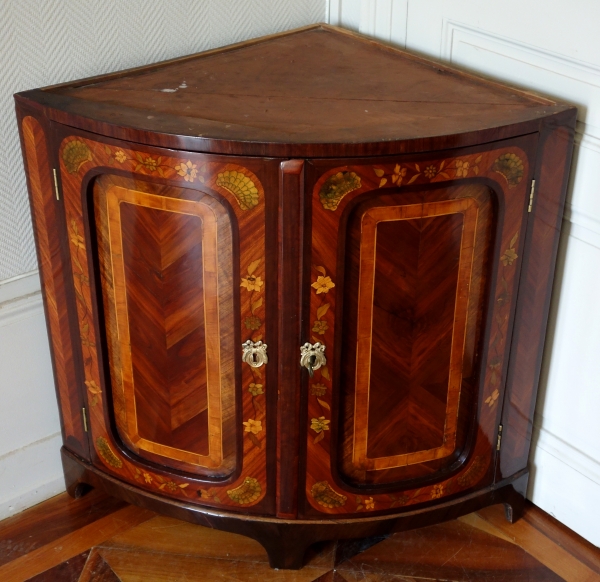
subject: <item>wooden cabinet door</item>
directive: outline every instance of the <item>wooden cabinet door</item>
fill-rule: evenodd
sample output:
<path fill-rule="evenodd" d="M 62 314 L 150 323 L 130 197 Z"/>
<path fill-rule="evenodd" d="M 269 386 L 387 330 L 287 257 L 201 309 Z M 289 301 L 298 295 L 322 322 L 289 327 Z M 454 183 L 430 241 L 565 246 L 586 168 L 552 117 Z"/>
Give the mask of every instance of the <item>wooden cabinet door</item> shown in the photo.
<path fill-rule="evenodd" d="M 305 285 L 309 305 L 305 341 L 324 344 L 327 363 L 307 378 L 306 514 L 373 512 L 424 503 L 492 483 L 509 348 L 534 165 L 530 158 L 538 137 L 531 136 L 481 149 L 371 161 L 355 160 L 313 162 L 307 179 L 311 210 L 310 245 L 310 283 Z"/>
<path fill-rule="evenodd" d="M 59 158 L 81 349 L 83 383 L 86 387 L 90 433 L 96 464 L 117 477 L 156 492 L 218 507 L 241 506 L 257 511 L 272 511 L 274 493 L 267 486 L 274 463 L 267 456 L 270 377 L 267 348 L 275 325 L 267 315 L 268 305 L 275 299 L 276 271 L 274 256 L 276 225 L 268 222 L 277 204 L 277 166 L 269 160 L 228 158 L 165 150 L 141 149 L 133 144 L 97 142 L 94 137 L 62 131 Z M 256 344 L 256 353 L 243 361 L 242 343 Z"/>

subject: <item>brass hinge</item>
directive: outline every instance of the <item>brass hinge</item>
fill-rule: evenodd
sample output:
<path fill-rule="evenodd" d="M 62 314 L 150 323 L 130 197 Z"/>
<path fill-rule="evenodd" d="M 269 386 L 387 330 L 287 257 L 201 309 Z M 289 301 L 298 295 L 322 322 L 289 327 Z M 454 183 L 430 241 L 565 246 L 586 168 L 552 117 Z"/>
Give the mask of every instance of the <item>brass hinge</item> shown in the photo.
<path fill-rule="evenodd" d="M 60 200 L 59 190 L 57 178 L 57 174 L 56 169 L 53 169 L 54 182 L 56 199 L 59 200 Z"/>
<path fill-rule="evenodd" d="M 536 181 L 535 182 L 535 178 L 531 183 L 530 195 L 529 200 L 528 212 L 530 213 L 532 211 L 533 205 L 534 194 Z"/>
<path fill-rule="evenodd" d="M 500 451 L 501 446 L 502 436 L 503 425 L 501 423 L 498 428 L 497 442 L 497 446 L 496 447 L 497 451 Z"/>
<path fill-rule="evenodd" d="M 86 413 L 86 408 L 82 408 L 83 424 L 85 433 L 86 432 L 88 432 L 88 427 Z"/>

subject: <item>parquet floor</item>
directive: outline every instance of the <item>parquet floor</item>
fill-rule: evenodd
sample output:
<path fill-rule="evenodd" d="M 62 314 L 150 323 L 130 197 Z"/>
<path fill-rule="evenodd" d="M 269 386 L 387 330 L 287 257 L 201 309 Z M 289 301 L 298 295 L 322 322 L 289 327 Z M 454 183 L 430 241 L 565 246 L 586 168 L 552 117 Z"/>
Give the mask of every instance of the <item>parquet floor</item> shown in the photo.
<path fill-rule="evenodd" d="M 428 581 L 477 582 L 551 582 L 563 580 L 570 582 L 600 581 L 600 551 L 534 506 L 529 506 L 523 519 L 512 526 L 505 521 L 502 506 L 494 506 L 452 522 L 377 539 L 323 544 L 312 549 L 306 566 L 301 571 L 278 571 L 270 569 L 265 552 L 258 543 L 245 537 L 213 530 L 164 517 L 108 497 L 96 490 L 76 501 L 63 494 L 0 523 L 0 582 L 180 582 L 212 581 L 275 582 L 424 582 Z"/>

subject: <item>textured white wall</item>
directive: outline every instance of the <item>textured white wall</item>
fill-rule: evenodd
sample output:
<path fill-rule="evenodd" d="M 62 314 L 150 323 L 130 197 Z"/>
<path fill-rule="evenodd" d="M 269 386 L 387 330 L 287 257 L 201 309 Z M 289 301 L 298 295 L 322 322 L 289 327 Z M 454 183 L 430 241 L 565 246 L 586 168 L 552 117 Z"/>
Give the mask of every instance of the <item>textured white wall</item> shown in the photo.
<path fill-rule="evenodd" d="M 600 545 L 600 424 L 597 419 L 600 408 L 600 182 L 600 37 L 598 31 L 600 4 L 589 0 L 571 0 L 567 10 L 560 0 L 505 0 L 501 2 L 482 2 L 478 0 L 329 0 L 329 21 L 438 59 L 578 105 L 579 111 L 575 143 L 575 152 L 551 310 L 551 317 L 536 412 L 529 499 L 596 545 Z"/>
<path fill-rule="evenodd" d="M 119 2 L 111 0 L 0 0 L 0 281 L 36 269 L 36 261 L 12 95 L 16 92 L 167 59 L 324 20 L 326 0 L 128 0 Z"/>
<path fill-rule="evenodd" d="M 37 269 L 23 168 L 12 96 L 15 92 L 154 62 L 325 20 L 326 0 L 128 0 L 121 2 L 110 0 L 0 0 L 0 402 L 0 519 L 30 506 L 64 490 L 59 453 L 60 431 Z"/>

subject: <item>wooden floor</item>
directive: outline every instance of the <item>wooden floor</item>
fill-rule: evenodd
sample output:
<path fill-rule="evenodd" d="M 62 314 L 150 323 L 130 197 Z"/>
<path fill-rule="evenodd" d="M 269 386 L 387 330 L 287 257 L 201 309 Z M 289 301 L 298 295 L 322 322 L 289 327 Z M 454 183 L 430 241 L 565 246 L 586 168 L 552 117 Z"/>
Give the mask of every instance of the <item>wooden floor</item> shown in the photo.
<path fill-rule="evenodd" d="M 234 534 L 224 533 L 157 515 L 92 491 L 82 499 L 74 500 L 63 494 L 0 523 L 0 581 L 71 582 L 140 582 L 203 581 L 385 582 L 449 581 L 524 582 L 560 581 L 577 582 L 600 581 L 600 551 L 534 506 L 529 506 L 523 519 L 511 526 L 504 519 L 502 506 L 495 506 L 448 523 L 382 538 L 340 543 L 326 543 L 312 549 L 307 565 L 301 571 L 277 571 L 269 568 L 265 551 L 257 542 Z"/>

